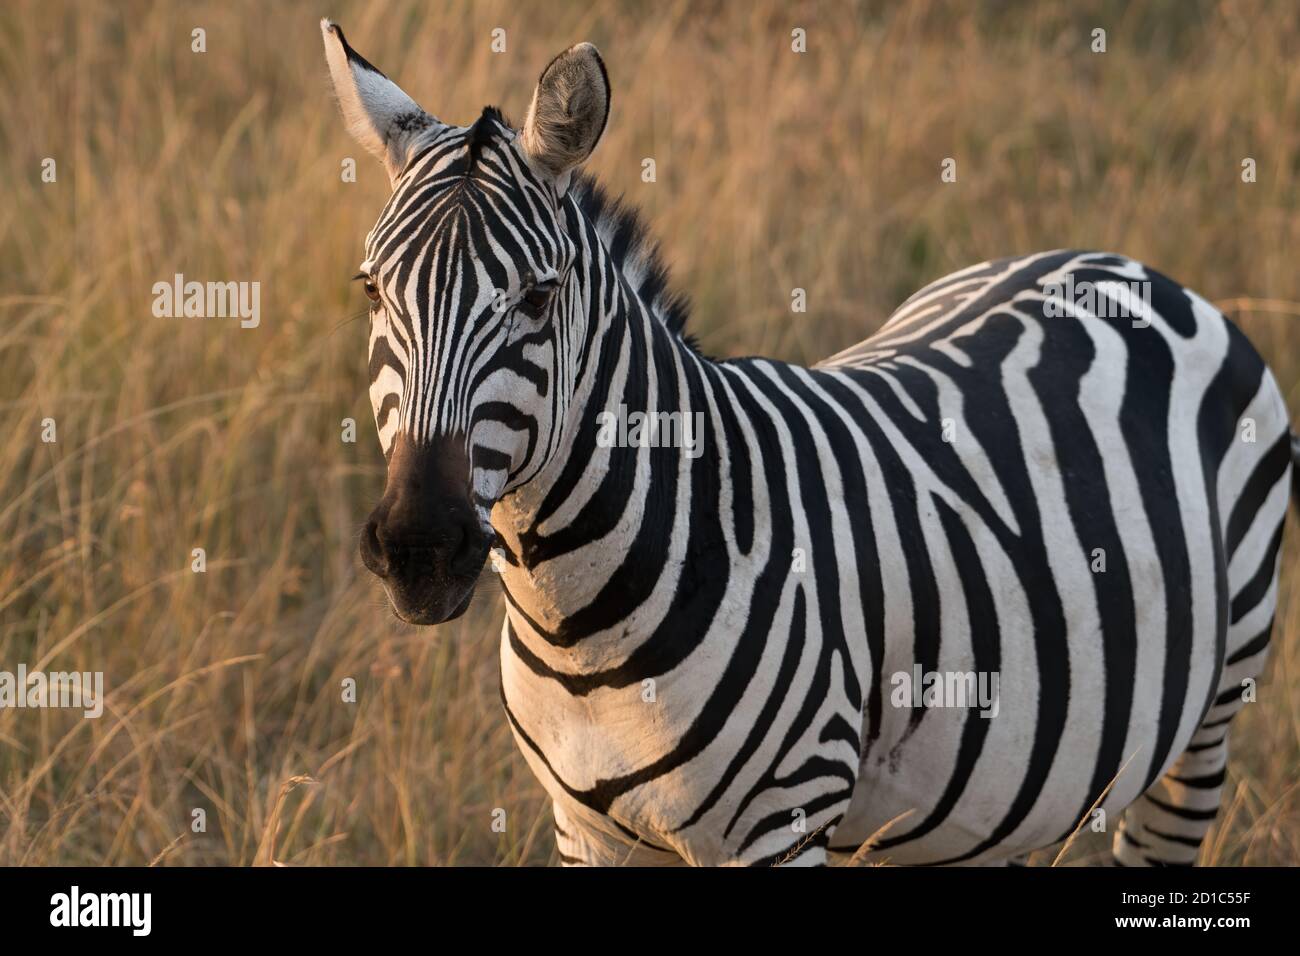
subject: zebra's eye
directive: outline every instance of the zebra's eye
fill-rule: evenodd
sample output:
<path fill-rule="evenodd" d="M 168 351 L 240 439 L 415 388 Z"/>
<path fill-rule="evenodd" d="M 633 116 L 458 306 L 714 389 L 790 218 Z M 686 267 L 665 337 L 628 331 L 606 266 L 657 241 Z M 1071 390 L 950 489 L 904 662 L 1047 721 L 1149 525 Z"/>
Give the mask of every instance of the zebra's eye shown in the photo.
<path fill-rule="evenodd" d="M 531 318 L 540 320 L 547 311 L 556 288 L 556 284 L 552 282 L 546 282 L 534 286 L 527 291 L 520 300 L 518 308 Z"/>
<path fill-rule="evenodd" d="M 364 283 L 364 290 L 366 295 L 372 302 L 377 303 L 381 301 L 381 296 L 378 287 L 374 281 L 367 277 Z"/>

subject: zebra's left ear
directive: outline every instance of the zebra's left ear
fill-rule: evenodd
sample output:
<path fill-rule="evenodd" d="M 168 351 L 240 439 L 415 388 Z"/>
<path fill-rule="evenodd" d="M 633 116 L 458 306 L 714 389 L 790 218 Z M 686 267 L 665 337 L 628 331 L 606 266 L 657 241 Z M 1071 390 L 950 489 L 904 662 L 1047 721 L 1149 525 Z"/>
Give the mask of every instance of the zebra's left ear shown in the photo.
<path fill-rule="evenodd" d="M 542 73 L 532 99 L 521 135 L 522 148 L 536 169 L 552 178 L 561 193 L 567 189 L 571 171 L 589 157 L 603 133 L 609 115 L 611 96 L 607 72 L 597 49 L 590 43 L 581 43 L 558 55 Z"/>
<path fill-rule="evenodd" d="M 383 162 L 394 185 L 405 166 L 412 146 L 427 130 L 444 125 L 420 107 L 392 81 L 349 46 L 341 29 L 327 19 L 322 19 L 321 26 L 327 60 L 334 89 L 350 132 L 359 143 Z"/>

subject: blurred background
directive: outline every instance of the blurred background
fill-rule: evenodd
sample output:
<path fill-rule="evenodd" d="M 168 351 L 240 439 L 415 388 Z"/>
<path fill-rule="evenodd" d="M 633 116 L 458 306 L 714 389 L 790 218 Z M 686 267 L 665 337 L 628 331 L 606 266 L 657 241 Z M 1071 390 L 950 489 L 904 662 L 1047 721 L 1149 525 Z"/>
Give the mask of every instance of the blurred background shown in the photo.
<path fill-rule="evenodd" d="M 604 52 L 613 85 L 613 117 L 589 168 L 644 210 L 694 308 L 693 330 L 708 353 L 815 361 L 865 337 L 911 292 L 947 272 L 989 258 L 1065 246 L 1109 249 L 1141 259 L 1201 293 L 1238 321 L 1271 364 L 1300 422 L 1300 8 L 1289 2 L 1048 3 L 498 2 L 123 3 L 5 0 L 0 26 L 0 668 L 104 671 L 108 703 L 98 721 L 67 710 L 0 710 L 0 864 L 554 864 L 549 806 L 512 742 L 498 699 L 496 659 L 502 601 L 489 573 L 468 616 L 433 630 L 398 623 L 356 556 L 356 535 L 383 486 L 383 466 L 367 397 L 365 297 L 350 278 L 389 189 L 383 171 L 348 138 L 330 93 L 317 20 L 335 18 L 358 50 L 445 122 L 470 123 L 488 102 L 522 118 L 539 70 L 562 48 L 588 38 Z M 1291 527 L 1269 677 L 1238 721 L 1223 813 L 1201 857 L 1214 864 L 1300 864 L 1300 543 Z M 261 325 L 242 330 L 237 320 L 155 318 L 152 285 L 180 272 L 188 279 L 261 282 Z M 1065 863 L 1095 862 L 1100 841 L 1086 838 L 1070 848 Z M 790 313 L 791 288 L 807 289 L 807 314 Z M 957 182 L 940 182 L 943 159 L 956 159 Z M 357 442 L 341 440 L 343 419 L 357 420 Z M 195 547 L 206 550 L 206 573 L 190 571 Z M 793 29 L 806 31 L 806 53 L 791 52 Z M 55 419 L 57 442 L 40 440 L 45 418 Z M 656 181 L 642 182 L 642 159 L 655 159 Z M 356 158 L 356 182 L 340 176 L 345 158 Z M 1256 182 L 1241 181 L 1245 158 L 1256 161 Z M 1095 28 L 1105 29 L 1105 53 L 1092 52 Z"/>

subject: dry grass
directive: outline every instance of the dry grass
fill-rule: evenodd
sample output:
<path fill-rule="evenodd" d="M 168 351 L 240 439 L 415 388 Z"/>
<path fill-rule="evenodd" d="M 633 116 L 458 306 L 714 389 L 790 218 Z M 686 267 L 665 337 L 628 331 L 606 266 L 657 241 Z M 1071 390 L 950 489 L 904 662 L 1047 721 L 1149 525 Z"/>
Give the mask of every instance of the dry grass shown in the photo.
<path fill-rule="evenodd" d="M 387 190 L 381 172 L 350 143 L 329 99 L 316 18 L 336 17 L 359 49 L 445 120 L 466 123 L 488 102 L 521 116 L 538 70 L 556 50 L 588 37 L 606 52 L 614 84 L 614 117 L 593 169 L 648 210 L 696 310 L 695 326 L 707 350 L 813 360 L 858 340 L 924 281 L 987 257 L 1071 244 L 1136 255 L 1234 310 L 1300 409 L 1300 202 L 1299 14 L 1284 3 L 1061 4 L 1056 12 L 1008 4 L 974 15 L 965 4 L 579 3 L 522 9 L 515 3 L 108 4 L 16 0 L 0 12 L 0 177 L 6 185 L 0 227 L 0 670 L 25 663 L 106 672 L 109 708 L 97 722 L 55 710 L 0 711 L 0 863 L 537 864 L 555 860 L 544 795 L 515 750 L 497 702 L 495 663 L 500 601 L 491 585 L 462 622 L 427 632 L 396 624 L 355 559 L 355 533 L 382 486 L 382 464 L 368 414 L 360 292 L 347 281 Z M 1205 851 L 1213 863 L 1300 864 L 1300 553 L 1293 533 L 1285 567 L 1276 651 L 1261 698 L 1239 721 L 1225 818 Z M 262 326 L 153 318 L 151 285 L 174 275 L 262 282 Z M 793 286 L 808 289 L 809 314 L 789 315 Z M 1107 27 L 1108 53 L 1087 52 L 1091 27 Z M 358 156 L 360 182 L 340 182 L 342 157 Z M 341 418 L 361 422 L 357 445 L 340 442 Z M 808 30 L 808 54 L 788 51 L 793 26 Z M 940 161 L 958 159 L 958 183 L 940 184 Z M 508 53 L 490 53 L 490 30 L 507 29 Z M 1240 183 L 1240 160 L 1257 159 L 1258 183 Z M 58 183 L 40 183 L 40 161 L 57 159 Z M 207 29 L 207 53 L 190 52 L 192 27 Z M 57 444 L 38 440 L 44 417 L 57 419 Z M 644 156 L 657 159 L 658 183 L 640 182 Z M 190 573 L 190 550 L 203 546 L 207 573 Z M 1070 860 L 1091 859 L 1097 842 L 1080 839 Z M 190 832 L 192 809 L 206 809 L 207 833 Z M 357 680 L 357 703 L 341 702 L 341 681 Z M 496 807 L 508 811 L 504 835 L 490 827 Z"/>

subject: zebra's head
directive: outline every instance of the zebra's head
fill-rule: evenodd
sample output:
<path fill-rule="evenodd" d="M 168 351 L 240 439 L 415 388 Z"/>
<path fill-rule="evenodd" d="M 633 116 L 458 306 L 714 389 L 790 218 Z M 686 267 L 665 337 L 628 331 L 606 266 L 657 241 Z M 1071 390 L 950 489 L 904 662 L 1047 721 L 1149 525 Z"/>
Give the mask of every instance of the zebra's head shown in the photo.
<path fill-rule="evenodd" d="M 385 492 L 360 537 L 363 563 L 383 581 L 396 613 L 413 624 L 435 624 L 456 617 L 467 608 L 494 536 L 489 516 L 495 502 L 539 472 L 555 454 L 574 387 L 572 377 L 557 376 L 557 365 L 572 357 L 579 295 L 570 275 L 578 253 L 564 203 L 573 170 L 589 156 L 604 129 L 611 101 L 605 68 L 594 46 L 582 43 L 558 55 L 541 74 L 523 128 L 517 133 L 490 107 L 469 127 L 448 126 L 425 111 L 348 45 L 339 27 L 322 20 L 325 50 L 334 88 L 352 136 L 385 164 L 394 191 L 367 238 L 360 276 L 370 304 L 369 356 L 370 394 L 388 470 Z"/>

